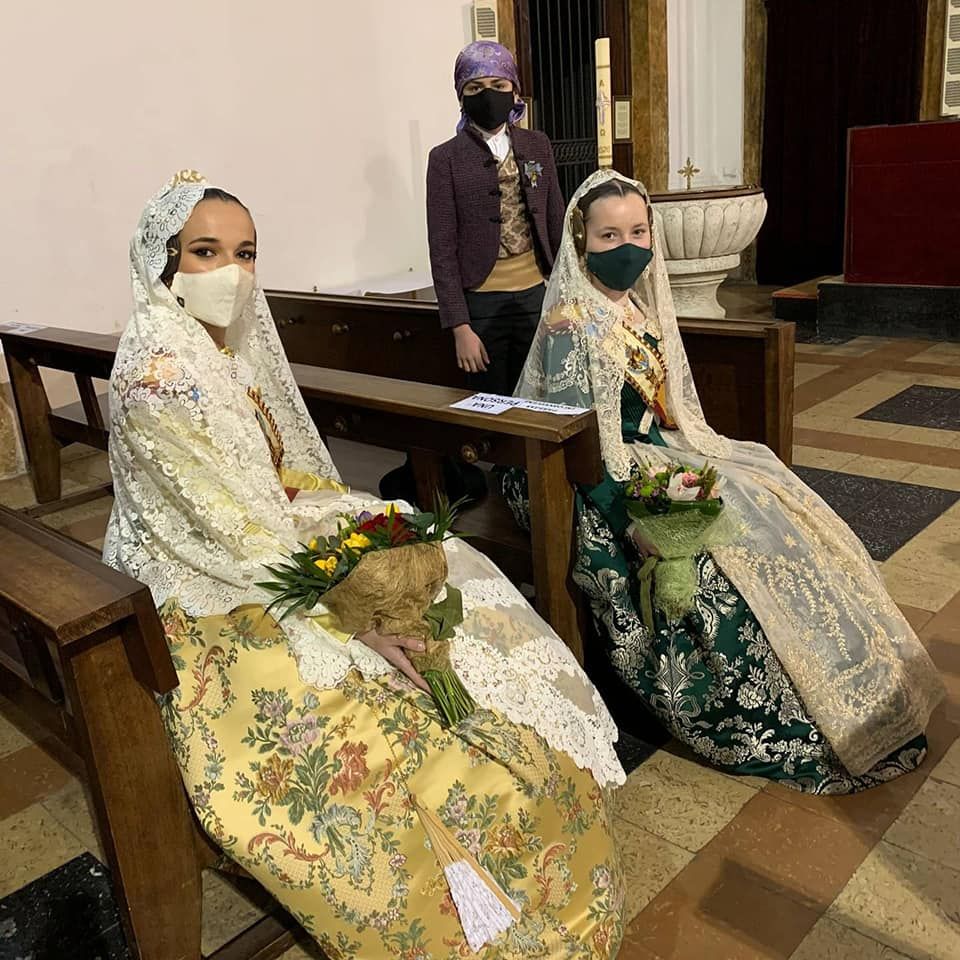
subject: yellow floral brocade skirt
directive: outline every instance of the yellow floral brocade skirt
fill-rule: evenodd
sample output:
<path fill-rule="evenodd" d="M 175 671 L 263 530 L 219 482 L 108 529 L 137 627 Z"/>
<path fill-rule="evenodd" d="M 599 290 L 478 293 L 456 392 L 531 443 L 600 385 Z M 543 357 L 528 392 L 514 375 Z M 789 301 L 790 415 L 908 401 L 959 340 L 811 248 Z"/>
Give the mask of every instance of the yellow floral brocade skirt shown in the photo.
<path fill-rule="evenodd" d="M 162 701 L 163 716 L 193 807 L 203 827 L 228 856 L 258 880 L 314 936 L 332 960 L 448 960 L 478 956 L 486 960 L 533 957 L 605 960 L 615 956 L 620 943 L 623 891 L 603 794 L 591 775 L 545 743 L 535 732 L 484 709 L 454 731 L 442 729 L 431 700 L 394 675 L 366 681 L 355 671 L 334 689 L 320 690 L 302 683 L 282 629 L 261 607 L 242 607 L 225 616 L 191 618 L 172 600 L 160 609 L 181 686 Z M 478 955 L 468 947 L 443 873 L 428 843 L 414 799 L 434 813 L 521 908 L 521 919 Z"/>

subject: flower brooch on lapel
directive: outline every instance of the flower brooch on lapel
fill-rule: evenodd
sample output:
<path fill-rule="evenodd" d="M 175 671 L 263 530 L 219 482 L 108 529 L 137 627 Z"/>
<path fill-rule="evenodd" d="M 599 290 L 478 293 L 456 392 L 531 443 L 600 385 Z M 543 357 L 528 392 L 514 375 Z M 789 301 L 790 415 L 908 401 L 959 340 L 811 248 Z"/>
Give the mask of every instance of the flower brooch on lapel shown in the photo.
<path fill-rule="evenodd" d="M 543 170 L 542 164 L 537 161 L 526 161 L 524 164 L 524 174 L 528 182 L 532 188 L 537 188 L 539 179 L 542 174 Z"/>

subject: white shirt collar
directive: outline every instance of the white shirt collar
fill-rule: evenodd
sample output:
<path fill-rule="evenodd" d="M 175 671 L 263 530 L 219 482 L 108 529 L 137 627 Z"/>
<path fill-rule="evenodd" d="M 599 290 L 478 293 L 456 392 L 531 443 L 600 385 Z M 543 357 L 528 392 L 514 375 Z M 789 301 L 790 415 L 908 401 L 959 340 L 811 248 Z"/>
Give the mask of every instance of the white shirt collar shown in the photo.
<path fill-rule="evenodd" d="M 493 133 L 477 128 L 491 152 L 500 163 L 505 159 L 510 149 L 509 124 L 504 124 L 500 131 Z"/>

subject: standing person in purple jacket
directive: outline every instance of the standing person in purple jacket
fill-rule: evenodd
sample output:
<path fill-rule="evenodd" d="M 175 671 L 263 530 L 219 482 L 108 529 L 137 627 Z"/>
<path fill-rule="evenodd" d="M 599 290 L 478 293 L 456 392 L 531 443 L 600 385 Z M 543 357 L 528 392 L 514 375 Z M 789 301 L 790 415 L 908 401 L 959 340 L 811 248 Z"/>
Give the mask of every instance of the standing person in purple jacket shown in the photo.
<path fill-rule="evenodd" d="M 508 49 L 492 41 L 477 41 L 464 48 L 456 59 L 454 79 L 462 114 L 455 137 L 431 150 L 428 163 L 426 199 L 430 261 L 442 326 L 453 330 L 458 366 L 467 373 L 470 385 L 475 391 L 511 395 L 517 383 L 539 322 L 545 287 L 562 235 L 565 210 L 550 142 L 545 134 L 515 127 L 524 112 L 516 63 Z M 445 489 L 453 500 L 465 495 L 475 502 L 487 496 L 487 478 L 479 468 L 449 459 L 443 463 Z M 380 481 L 380 493 L 384 498 L 416 501 L 415 477 L 409 459 Z"/>
<path fill-rule="evenodd" d="M 492 41 L 477 41 L 464 48 L 457 58 L 453 77 L 462 112 L 456 136 L 431 150 L 428 163 L 426 201 L 431 268 L 443 327 L 453 329 L 458 366 L 468 374 L 471 386 L 480 391 L 510 395 L 516 386 L 540 317 L 545 287 L 562 236 L 565 205 L 559 186 L 551 144 L 545 134 L 515 127 L 524 112 L 516 63 L 508 49 Z"/>

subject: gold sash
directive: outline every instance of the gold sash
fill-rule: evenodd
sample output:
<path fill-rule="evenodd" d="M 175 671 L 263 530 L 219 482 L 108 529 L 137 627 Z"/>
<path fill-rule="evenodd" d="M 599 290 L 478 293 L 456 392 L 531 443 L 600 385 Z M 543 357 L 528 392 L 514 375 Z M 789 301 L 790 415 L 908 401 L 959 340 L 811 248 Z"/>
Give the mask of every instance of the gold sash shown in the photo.
<path fill-rule="evenodd" d="M 622 350 L 625 357 L 624 378 L 640 395 L 647 406 L 655 415 L 659 424 L 666 429 L 676 429 L 676 424 L 667 409 L 666 392 L 667 365 L 658 347 L 653 347 L 633 325 L 624 320 L 614 330 L 607 339 L 605 349 L 612 354 Z"/>

